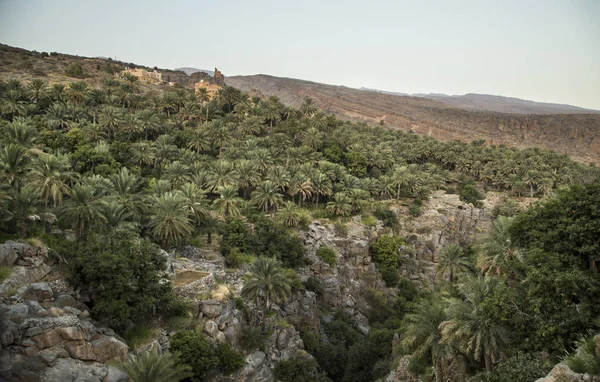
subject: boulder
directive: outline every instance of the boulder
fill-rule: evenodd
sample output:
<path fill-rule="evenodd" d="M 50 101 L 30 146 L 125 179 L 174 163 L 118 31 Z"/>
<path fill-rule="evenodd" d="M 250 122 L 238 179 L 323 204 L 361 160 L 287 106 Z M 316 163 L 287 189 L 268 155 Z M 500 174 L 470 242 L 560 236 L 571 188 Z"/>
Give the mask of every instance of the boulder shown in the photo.
<path fill-rule="evenodd" d="M 251 368 L 255 369 L 261 365 L 265 362 L 266 357 L 265 353 L 261 352 L 262 351 L 257 351 L 257 352 L 250 354 L 246 359 L 246 361 Z"/>
<path fill-rule="evenodd" d="M 72 340 L 80 340 L 87 339 L 85 334 L 79 327 L 75 326 L 71 326 L 69 327 L 56 327 L 55 329 L 58 334 L 62 337 L 62 339 L 71 341 Z"/>
<path fill-rule="evenodd" d="M 56 346 L 61 343 L 61 337 L 54 329 L 50 329 L 50 330 L 32 337 L 32 339 L 36 344 L 39 349 L 43 349 Z"/>
<path fill-rule="evenodd" d="M 231 323 L 231 324 L 226 327 L 224 331 L 224 333 L 228 341 L 232 346 L 236 347 L 240 343 L 242 331 L 241 329 L 241 325 L 237 319 L 234 319 Z"/>
<path fill-rule="evenodd" d="M 19 243 L 12 241 L 7 241 L 0 245 L 0 266 L 11 266 L 17 261 L 19 257 L 23 256 L 32 255 L 36 252 L 31 246 L 27 244 Z"/>
<path fill-rule="evenodd" d="M 17 304 L 0 307 L 3 311 L 0 314 L 4 313 L 3 314 L 5 318 L 15 323 L 19 324 L 23 323 L 29 314 L 29 306 L 24 303 L 19 303 Z"/>
<path fill-rule="evenodd" d="M 58 381 L 63 382 L 112 382 L 127 381 L 126 375 L 114 368 L 109 366 L 95 363 L 87 363 L 69 358 L 64 359 L 57 359 L 54 366 L 45 370 L 40 376 L 40 382 L 54 382 Z"/>
<path fill-rule="evenodd" d="M 7 320 L 2 320 L 0 323 L 0 343 L 2 347 L 6 347 L 11 344 L 19 340 L 20 338 L 20 333 L 19 328 L 14 322 Z"/>
<path fill-rule="evenodd" d="M 64 308 L 68 306 L 71 307 L 75 307 L 77 304 L 77 302 L 73 296 L 67 294 L 63 294 L 58 296 L 55 300 L 53 305 L 56 307 L 60 308 Z"/>
<path fill-rule="evenodd" d="M 17 295 L 25 300 L 43 301 L 52 299 L 53 295 L 53 291 L 48 283 L 40 282 L 27 285 L 22 287 L 17 290 Z"/>
<path fill-rule="evenodd" d="M 92 346 L 89 342 L 82 340 L 78 340 L 74 341 L 69 341 L 65 343 L 64 347 L 72 358 L 89 361 L 94 361 L 97 357 L 93 350 Z"/>
<path fill-rule="evenodd" d="M 201 313 L 205 316 L 209 318 L 213 318 L 217 317 L 221 315 L 222 309 L 222 307 L 220 303 L 217 299 L 213 299 L 211 300 L 203 301 L 201 304 L 200 309 Z"/>
<path fill-rule="evenodd" d="M 219 330 L 218 325 L 213 321 L 212 320 L 208 320 L 204 325 L 203 330 L 207 334 L 214 339 L 217 339 L 217 334 L 218 336 Z"/>
<path fill-rule="evenodd" d="M 128 346 L 114 337 L 105 336 L 105 337 L 99 339 L 91 342 L 92 347 L 93 351 L 96 355 L 96 360 L 103 363 L 107 362 L 111 360 L 116 360 L 125 361 L 128 356 Z"/>

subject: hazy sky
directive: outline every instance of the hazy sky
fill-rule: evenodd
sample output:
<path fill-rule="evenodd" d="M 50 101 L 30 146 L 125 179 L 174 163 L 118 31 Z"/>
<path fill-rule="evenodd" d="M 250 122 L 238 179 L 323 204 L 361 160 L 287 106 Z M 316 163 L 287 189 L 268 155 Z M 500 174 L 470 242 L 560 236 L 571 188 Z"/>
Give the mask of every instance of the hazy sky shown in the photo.
<path fill-rule="evenodd" d="M 337 1 L 245 0 L 182 1 L 74 0 L 0 0 L 0 42 L 37 51 L 53 51 L 88 56 L 103 56 L 150 66 L 169 68 L 187 66 L 210 69 L 216 66 L 226 75 L 262 73 L 354 87 L 365 87 L 409 93 L 434 92 L 450 94 L 487 93 L 600 109 L 600 0 L 577 1 L 527 0 L 459 1 L 341 0 Z"/>

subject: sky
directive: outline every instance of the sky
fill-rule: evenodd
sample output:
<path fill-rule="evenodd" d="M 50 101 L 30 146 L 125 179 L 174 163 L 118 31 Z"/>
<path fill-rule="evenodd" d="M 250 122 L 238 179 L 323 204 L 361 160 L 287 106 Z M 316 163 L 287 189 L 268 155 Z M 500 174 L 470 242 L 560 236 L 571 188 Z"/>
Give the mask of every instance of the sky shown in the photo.
<path fill-rule="evenodd" d="M 320 1 L 262 0 L 143 0 L 0 0 L 0 43 L 32 50 L 73 54 L 92 57 L 101 56 L 153 67 L 172 68 L 189 66 L 204 69 L 218 68 L 226 75 L 266 74 L 358 88 L 363 87 L 407 93 L 438 93 L 451 94 L 482 93 L 515 97 L 543 102 L 563 103 L 600 110 L 600 0 L 477 0 L 419 0 Z"/>

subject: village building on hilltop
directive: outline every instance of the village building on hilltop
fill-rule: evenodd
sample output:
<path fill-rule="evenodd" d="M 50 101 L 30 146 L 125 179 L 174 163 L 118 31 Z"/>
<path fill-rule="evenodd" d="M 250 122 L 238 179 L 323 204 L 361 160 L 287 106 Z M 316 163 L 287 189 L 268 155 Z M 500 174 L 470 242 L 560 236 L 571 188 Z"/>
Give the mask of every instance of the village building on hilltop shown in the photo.
<path fill-rule="evenodd" d="M 211 82 L 202 80 L 194 84 L 194 90 L 197 94 L 201 88 L 206 89 L 210 99 L 213 99 L 224 84 L 224 77 L 222 73 L 216 68 L 215 68 L 213 77 Z"/>
<path fill-rule="evenodd" d="M 127 74 L 137 77 L 139 81 L 144 81 L 148 83 L 157 82 L 163 82 L 162 75 L 163 74 L 155 70 L 151 72 L 144 69 L 136 68 L 138 69 L 126 69 L 120 72 L 115 74 L 115 76 L 122 77 Z"/>

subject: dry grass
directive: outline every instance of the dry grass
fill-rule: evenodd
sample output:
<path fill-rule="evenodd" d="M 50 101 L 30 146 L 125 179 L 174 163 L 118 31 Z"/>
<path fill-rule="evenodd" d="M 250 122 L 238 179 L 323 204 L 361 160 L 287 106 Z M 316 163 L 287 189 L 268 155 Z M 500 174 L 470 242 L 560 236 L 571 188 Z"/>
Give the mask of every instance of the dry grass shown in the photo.
<path fill-rule="evenodd" d="M 187 285 L 191 283 L 201 279 L 209 275 L 210 274 L 206 272 L 194 271 L 184 271 L 176 274 L 174 282 L 174 286 L 177 287 Z"/>

